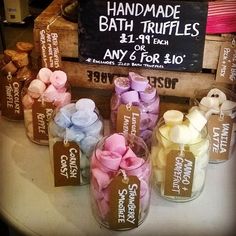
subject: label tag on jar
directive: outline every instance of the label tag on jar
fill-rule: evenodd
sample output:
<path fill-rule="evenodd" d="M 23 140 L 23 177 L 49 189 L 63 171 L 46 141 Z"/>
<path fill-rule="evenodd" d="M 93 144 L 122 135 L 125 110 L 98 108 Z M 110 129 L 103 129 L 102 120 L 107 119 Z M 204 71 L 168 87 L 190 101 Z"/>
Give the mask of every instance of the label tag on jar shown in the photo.
<path fill-rule="evenodd" d="M 53 150 L 54 172 L 54 181 L 55 187 L 64 186 L 76 186 L 80 185 L 80 150 L 78 145 L 74 142 L 70 142 L 58 141 L 53 146 Z"/>
<path fill-rule="evenodd" d="M 211 115 L 211 116 L 208 122 L 208 130 L 210 138 L 210 160 L 228 160 L 229 156 L 231 137 L 231 136 L 233 128 L 233 120 L 228 116 L 224 116 L 220 117 L 219 115 Z"/>
<path fill-rule="evenodd" d="M 119 106 L 118 110 L 117 115 L 116 132 L 120 133 L 118 132 L 126 133 L 134 135 L 139 136 L 140 124 L 140 111 L 138 107 L 136 106 L 130 105 L 128 104 L 126 105 L 123 104 Z"/>
<path fill-rule="evenodd" d="M 48 68 L 57 70 L 61 68 L 62 67 L 61 56 L 59 48 L 59 44 L 58 35 L 56 32 L 50 32 L 52 31 L 48 28 L 46 29 L 40 30 L 39 35 L 40 43 L 41 57 L 42 63 L 42 67 L 46 67 Z"/>
<path fill-rule="evenodd" d="M 109 206 L 110 208 L 108 220 L 110 229 L 116 230 L 123 229 L 130 229 L 138 227 L 139 217 L 139 212 L 140 190 L 140 183 L 139 179 L 135 176 L 123 176 L 120 175 L 115 177 L 112 181 L 109 186 Z"/>
<path fill-rule="evenodd" d="M 234 44 L 233 46 L 233 41 L 231 42 L 224 42 L 221 47 L 217 70 L 216 79 L 217 82 L 222 82 L 233 83 L 235 80 L 236 82 L 236 48 Z"/>
<path fill-rule="evenodd" d="M 50 102 L 46 102 L 38 101 L 38 100 L 34 102 L 32 106 L 33 125 L 33 135 L 34 139 L 39 140 L 48 140 L 48 124 L 54 110 L 55 106 Z"/>
<path fill-rule="evenodd" d="M 193 176 L 194 172 L 195 160 L 194 154 L 190 152 L 175 150 L 173 150 L 168 153 L 167 158 L 166 168 L 165 183 L 164 195 L 171 196 L 187 197 L 191 197 L 192 191 Z"/>
<path fill-rule="evenodd" d="M 23 108 L 21 100 L 21 92 L 23 88 L 23 84 L 22 82 L 18 80 L 10 74 L 7 76 L 2 78 L 2 101 L 1 103 L 2 115 L 10 119 L 17 120 L 23 120 Z"/>

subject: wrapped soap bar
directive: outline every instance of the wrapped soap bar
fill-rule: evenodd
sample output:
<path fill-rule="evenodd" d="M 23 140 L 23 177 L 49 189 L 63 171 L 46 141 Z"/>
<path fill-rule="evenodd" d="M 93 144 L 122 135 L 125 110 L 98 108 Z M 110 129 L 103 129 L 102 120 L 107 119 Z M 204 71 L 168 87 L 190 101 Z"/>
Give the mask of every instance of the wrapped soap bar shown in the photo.
<path fill-rule="evenodd" d="M 209 156 L 209 139 L 206 127 L 207 119 L 203 113 L 197 109 L 191 109 L 189 113 L 185 115 L 181 112 L 176 110 L 172 110 L 166 111 L 156 127 L 154 131 L 152 148 L 151 151 L 151 156 L 153 168 L 154 186 L 159 192 L 161 196 L 170 200 L 178 202 L 188 201 L 194 199 L 200 195 L 204 187 L 205 178 Z"/>
<path fill-rule="evenodd" d="M 48 145 L 48 123 L 52 115 L 54 109 L 59 108 L 68 104 L 71 102 L 71 93 L 69 84 L 67 80 L 67 76 L 65 72 L 58 70 L 53 72 L 47 68 L 41 68 L 37 74 L 36 78 L 29 80 L 25 85 L 22 94 L 22 102 L 24 110 L 24 118 L 26 133 L 29 139 L 37 144 Z"/>
<path fill-rule="evenodd" d="M 151 165 L 149 157 L 149 152 L 147 147 L 143 140 L 139 137 L 128 134 L 119 133 L 115 133 L 105 137 L 97 144 L 95 149 L 91 158 L 91 175 L 90 192 L 93 214 L 98 222 L 105 227 L 114 230 L 128 230 L 139 226 L 143 222 L 147 215 L 149 210 L 151 189 L 150 183 L 151 171 Z"/>
<path fill-rule="evenodd" d="M 23 112 L 23 108 L 21 100 L 21 93 L 25 84 L 25 81 L 33 77 L 33 72 L 30 66 L 29 52 L 19 52 L 17 48 L 18 41 L 16 45 L 16 50 L 8 49 L 4 50 L 4 54 L 0 61 L 0 65 L 1 95 L 1 111 L 2 109 L 1 115 L 8 120 L 15 121 L 19 120 L 23 120 L 24 116 Z M 21 42 L 22 45 L 27 44 L 32 50 L 33 46 L 31 43 L 25 42 Z"/>
<path fill-rule="evenodd" d="M 215 86 L 208 89 L 200 90 L 195 91 L 195 96 L 192 102 L 202 113 L 204 113 L 208 120 L 208 124 L 207 125 L 210 138 L 210 163 L 216 163 L 223 162 L 229 159 L 232 155 L 232 151 L 236 144 L 235 140 L 236 134 L 235 126 L 236 116 L 236 94 L 232 91 L 226 88 L 218 86 Z"/>
<path fill-rule="evenodd" d="M 93 100 L 85 98 L 83 98 L 74 103 L 70 103 L 58 109 L 53 116 L 49 124 L 49 142 L 50 154 L 52 165 L 54 170 L 55 182 L 55 186 L 57 182 L 57 174 L 56 176 L 58 158 L 60 164 L 60 159 L 62 155 L 61 152 L 67 152 L 67 143 L 78 151 L 76 157 L 78 160 L 78 174 L 79 172 L 78 180 L 76 185 L 81 185 L 88 184 L 90 180 L 90 158 L 97 142 L 103 137 L 103 133 L 104 129 L 102 117 L 100 116 Z M 58 155 L 57 148 L 60 145 L 60 155 Z M 68 185 L 73 185 L 70 181 Z M 63 186 L 62 184 L 57 186 Z"/>
<path fill-rule="evenodd" d="M 114 131 L 119 132 L 126 132 L 134 134 L 143 138 L 149 148 L 151 145 L 151 138 L 153 129 L 157 123 L 159 111 L 159 102 L 160 100 L 156 88 L 152 87 L 148 82 L 147 78 L 133 72 L 129 72 L 128 77 L 117 77 L 114 81 L 115 88 L 115 92 L 112 96 L 110 104 L 111 108 L 111 114 L 110 118 L 112 127 Z"/>

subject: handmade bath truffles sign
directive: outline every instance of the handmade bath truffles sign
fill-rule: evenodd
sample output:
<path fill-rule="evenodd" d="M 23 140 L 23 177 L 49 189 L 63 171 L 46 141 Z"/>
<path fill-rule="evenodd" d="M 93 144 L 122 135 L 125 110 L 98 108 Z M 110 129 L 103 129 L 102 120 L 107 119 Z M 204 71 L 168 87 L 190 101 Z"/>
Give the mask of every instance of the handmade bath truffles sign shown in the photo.
<path fill-rule="evenodd" d="M 143 0 L 123 0 L 119 1 L 95 0 L 80 0 L 79 39 L 79 49 L 80 61 L 90 63 L 124 66 L 143 67 L 154 69 L 160 69 L 190 71 L 200 71 L 202 68 L 202 64 L 205 36 L 206 19 L 208 6 L 207 2 L 173 1 Z"/>

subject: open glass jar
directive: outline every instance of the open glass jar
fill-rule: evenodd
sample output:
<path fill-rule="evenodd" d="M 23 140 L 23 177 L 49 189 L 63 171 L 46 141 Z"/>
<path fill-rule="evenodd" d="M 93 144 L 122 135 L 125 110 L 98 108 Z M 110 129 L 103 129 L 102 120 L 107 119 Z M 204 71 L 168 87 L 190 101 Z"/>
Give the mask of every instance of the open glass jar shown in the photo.
<path fill-rule="evenodd" d="M 197 106 L 200 111 L 205 114 L 208 119 L 207 127 L 210 139 L 210 163 L 218 163 L 223 162 L 229 159 L 234 148 L 236 144 L 236 94 L 232 91 L 224 87 L 217 85 L 218 86 L 213 86 L 207 89 L 201 90 L 196 90 L 194 98 L 191 101 L 192 105 Z"/>
<path fill-rule="evenodd" d="M 103 137 L 104 128 L 103 124 L 103 120 L 98 111 L 93 101 L 87 98 L 83 98 L 74 103 L 68 104 L 55 111 L 49 123 L 49 145 L 51 164 L 53 170 L 55 186 L 80 185 L 88 184 L 90 181 L 90 158 L 97 142 Z M 76 171 L 76 175 L 72 174 Z"/>
<path fill-rule="evenodd" d="M 71 95 L 70 86 L 67 81 L 67 77 L 64 71 L 56 71 L 52 72 L 49 68 L 42 68 L 38 73 L 37 78 L 32 79 L 27 81 L 22 91 L 22 101 L 24 112 L 24 120 L 27 137 L 33 142 L 42 145 L 48 145 L 48 124 L 51 117 L 53 113 L 54 109 L 58 108 L 70 103 L 71 99 Z"/>
<path fill-rule="evenodd" d="M 187 119 L 179 123 L 170 123 L 161 118 L 153 134 L 153 140 L 151 154 L 153 169 L 154 188 L 157 189 L 161 196 L 169 200 L 179 202 L 183 202 L 195 199 L 199 196 L 203 189 L 206 175 L 207 166 L 209 159 L 209 141 L 206 126 L 202 127 L 200 131 L 196 130 L 192 127 Z"/>
<path fill-rule="evenodd" d="M 112 129 L 116 132 L 121 132 L 133 134 L 142 138 L 150 149 L 151 146 L 152 132 L 157 123 L 158 118 L 159 114 L 159 107 L 160 99 L 158 94 L 156 88 L 150 85 L 147 78 L 133 72 L 129 72 L 129 75 L 126 77 L 117 77 L 114 81 L 115 86 L 115 90 L 111 98 L 110 104 L 111 110 L 110 120 Z"/>
<path fill-rule="evenodd" d="M 114 230 L 128 230 L 139 226 L 143 222 L 147 215 L 149 210 L 151 189 L 150 183 L 151 171 L 151 165 L 149 157 L 149 152 L 147 147 L 143 140 L 139 137 L 128 134 L 115 133 L 105 137 L 97 144 L 92 156 L 90 170 L 91 168 L 91 174 L 90 193 L 93 213 L 96 219 L 99 223 L 107 228 Z"/>

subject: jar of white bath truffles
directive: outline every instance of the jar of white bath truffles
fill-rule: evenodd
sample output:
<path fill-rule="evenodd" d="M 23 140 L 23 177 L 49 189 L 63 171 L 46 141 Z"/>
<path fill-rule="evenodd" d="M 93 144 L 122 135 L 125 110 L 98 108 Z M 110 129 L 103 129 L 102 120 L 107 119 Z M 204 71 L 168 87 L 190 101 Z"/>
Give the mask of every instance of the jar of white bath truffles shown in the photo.
<path fill-rule="evenodd" d="M 199 196 L 203 189 L 205 180 L 207 167 L 209 159 L 209 140 L 206 127 L 207 120 L 201 112 L 196 109 L 185 115 L 181 112 L 176 110 L 172 110 L 166 111 L 153 132 L 153 140 L 151 152 L 151 156 L 153 168 L 153 172 L 154 188 L 159 192 L 161 196 L 171 201 L 182 202 L 188 201 L 194 199 Z"/>
<path fill-rule="evenodd" d="M 54 109 L 61 107 L 71 102 L 71 92 L 66 73 L 60 70 L 51 71 L 50 69 L 46 68 L 41 68 L 38 73 L 36 78 L 29 80 L 26 82 L 22 92 L 22 101 L 24 113 L 24 120 L 26 132 L 27 137 L 33 142 L 42 145 L 48 145 L 48 123 L 53 113 Z"/>
<path fill-rule="evenodd" d="M 219 87 L 213 87 L 208 89 L 195 91 L 195 97 L 192 102 L 195 106 L 191 109 L 197 109 L 203 113 L 207 117 L 208 121 L 207 127 L 210 138 L 210 163 L 218 163 L 223 162 L 229 159 L 232 155 L 232 151 L 235 146 L 236 126 L 236 94 L 232 91 L 226 88 L 217 86 Z"/>
<path fill-rule="evenodd" d="M 49 124 L 49 144 L 51 161 L 54 171 L 54 176 L 56 177 L 55 172 L 57 165 L 58 159 L 62 157 L 61 153 L 65 152 L 67 157 L 67 171 L 70 172 L 70 156 L 68 148 L 68 145 L 72 145 L 75 149 L 76 155 L 71 155 L 78 164 L 77 168 L 79 174 L 78 178 L 77 185 L 83 185 L 89 183 L 89 179 L 90 157 L 93 151 L 95 146 L 99 140 L 103 137 L 103 121 L 95 104 L 93 100 L 85 98 L 83 98 L 74 103 L 71 103 L 58 109 L 51 120 Z M 57 146 L 61 146 L 59 145 L 64 146 L 63 151 L 59 151 L 60 155 L 58 155 Z"/>

